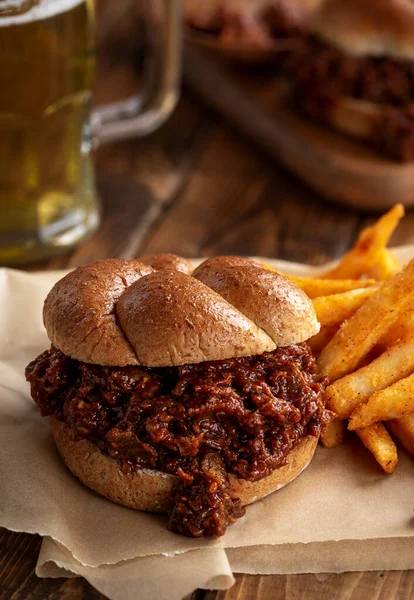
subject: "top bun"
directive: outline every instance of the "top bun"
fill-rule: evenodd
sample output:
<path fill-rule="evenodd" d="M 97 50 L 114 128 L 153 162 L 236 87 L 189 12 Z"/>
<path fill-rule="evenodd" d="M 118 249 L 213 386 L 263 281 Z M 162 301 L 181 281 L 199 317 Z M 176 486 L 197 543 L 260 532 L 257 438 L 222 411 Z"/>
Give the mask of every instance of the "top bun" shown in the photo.
<path fill-rule="evenodd" d="M 388 56 L 402 60 L 412 60 L 414 56 L 414 2 L 410 0 L 326 0 L 314 16 L 312 22 L 312 30 L 315 34 L 324 39 L 344 52 L 351 55 Z"/>
<path fill-rule="evenodd" d="M 226 256 L 208 260 L 201 264 L 192 275 L 214 290 L 253 321 L 259 327 L 265 331 L 278 347 L 302 342 L 319 332 L 320 326 L 312 302 L 304 292 L 290 280 L 275 272 L 264 269 L 257 264 L 247 259 L 243 264 L 235 265 Z"/>
<path fill-rule="evenodd" d="M 73 271 L 57 282 L 48 295 L 44 304 L 43 319 L 49 338 L 53 345 L 69 356 L 80 361 L 110 366 L 114 366 L 138 365 L 137 357 L 119 325 L 115 313 L 115 307 L 122 293 L 137 279 L 154 271 L 151 267 L 137 260 L 117 259 L 106 259 L 82 266 Z"/>
<path fill-rule="evenodd" d="M 145 256 L 138 258 L 141 262 L 152 267 L 156 271 L 167 269 L 179 271 L 187 274 L 191 274 L 193 270 L 193 265 L 189 260 L 171 253 L 163 253 L 161 254 L 154 254 Z"/>
<path fill-rule="evenodd" d="M 238 257 L 216 257 L 203 262 L 195 271 L 193 276 L 171 269 L 156 270 L 136 260 L 112 259 L 95 262 L 72 271 L 55 285 L 47 297 L 44 307 L 44 323 L 52 344 L 65 354 L 79 361 L 109 366 L 141 365 L 148 367 L 164 367 L 261 354 L 277 347 L 302 342 L 318 332 L 319 326 L 312 303 L 295 284 L 278 274 L 267 270 L 250 259 Z"/>
<path fill-rule="evenodd" d="M 174 271 L 165 270 L 153 273 L 135 282 L 120 298 L 116 310 L 120 323 L 136 353 L 140 364 L 153 367 L 172 366 L 258 354 L 275 349 L 275 345 L 269 337 L 243 314 L 230 304 L 221 296 L 189 275 Z"/>
<path fill-rule="evenodd" d="M 263 269 L 263 266 L 257 262 L 247 257 L 235 256 L 216 256 L 207 259 L 200 263 L 193 273 L 193 275 L 200 279 L 200 276 L 205 270 L 209 272 L 213 269 L 220 269 L 224 267 L 238 267 L 247 266 L 254 267 L 258 269 Z"/>

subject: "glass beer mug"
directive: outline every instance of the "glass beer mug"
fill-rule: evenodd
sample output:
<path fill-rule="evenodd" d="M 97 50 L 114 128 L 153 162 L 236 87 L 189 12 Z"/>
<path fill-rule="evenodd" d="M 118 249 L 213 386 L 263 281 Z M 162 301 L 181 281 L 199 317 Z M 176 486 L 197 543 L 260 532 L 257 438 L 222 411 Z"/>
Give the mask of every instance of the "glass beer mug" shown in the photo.
<path fill-rule="evenodd" d="M 145 59 L 143 92 L 137 97 L 91 110 L 91 102 L 94 67 L 94 18 L 92 2 L 88 0 L 0 0 L 0 264 L 11 264 L 43 258 L 76 245 L 96 228 L 99 221 L 99 212 L 90 153 L 93 139 L 105 142 L 149 133 L 161 125 L 175 106 L 179 81 L 180 43 L 180 18 L 178 0 L 133 0 L 145 18 L 147 55 Z M 115 3 L 125 0 L 108 0 Z"/>

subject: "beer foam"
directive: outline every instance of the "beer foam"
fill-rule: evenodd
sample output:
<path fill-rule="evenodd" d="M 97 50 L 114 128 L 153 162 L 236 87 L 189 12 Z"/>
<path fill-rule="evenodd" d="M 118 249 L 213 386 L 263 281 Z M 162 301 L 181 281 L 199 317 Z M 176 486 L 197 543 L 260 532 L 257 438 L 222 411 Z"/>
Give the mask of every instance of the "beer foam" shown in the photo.
<path fill-rule="evenodd" d="M 26 12 L 16 15 L 12 15 L 2 16 L 0 10 L 0 27 L 25 24 L 40 20 L 44 20 L 68 11 L 87 1 L 85 0 L 40 0 L 39 4 L 34 6 Z M 23 3 L 14 0 L 13 4 L 16 6 Z"/>

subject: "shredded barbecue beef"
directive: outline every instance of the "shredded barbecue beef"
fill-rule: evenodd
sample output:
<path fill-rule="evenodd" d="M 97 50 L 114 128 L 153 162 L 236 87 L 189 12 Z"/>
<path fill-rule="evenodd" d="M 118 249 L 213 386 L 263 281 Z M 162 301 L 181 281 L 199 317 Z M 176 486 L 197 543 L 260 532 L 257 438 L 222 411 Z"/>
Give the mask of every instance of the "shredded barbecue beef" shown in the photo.
<path fill-rule="evenodd" d="M 340 97 L 344 96 L 380 104 L 388 107 L 383 126 L 378 127 L 370 143 L 377 151 L 398 161 L 412 160 L 414 156 L 414 120 L 412 116 L 414 109 L 414 62 L 399 61 L 386 57 L 362 57 L 346 55 L 333 46 L 313 36 L 308 36 L 302 47 L 291 59 L 291 71 L 295 80 L 295 93 L 294 100 L 299 109 L 314 120 L 324 123 Z"/>
<path fill-rule="evenodd" d="M 223 535 L 228 524 L 245 514 L 239 500 L 230 496 L 228 473 L 232 473 L 241 478 L 255 481 L 267 476 L 285 463 L 287 454 L 304 436 L 311 435 L 318 436 L 329 415 L 324 406 L 323 393 L 325 382 L 317 377 L 314 357 L 306 344 L 285 347 L 262 355 L 167 368 L 106 367 L 78 362 L 53 348 L 38 357 L 26 367 L 26 377 L 31 385 L 31 393 L 43 416 L 54 416 L 68 426 L 74 439 L 86 439 L 95 443 L 103 451 L 118 460 L 126 472 L 143 466 L 179 476 L 181 481 L 171 499 L 169 526 L 171 530 L 188 536 Z"/>

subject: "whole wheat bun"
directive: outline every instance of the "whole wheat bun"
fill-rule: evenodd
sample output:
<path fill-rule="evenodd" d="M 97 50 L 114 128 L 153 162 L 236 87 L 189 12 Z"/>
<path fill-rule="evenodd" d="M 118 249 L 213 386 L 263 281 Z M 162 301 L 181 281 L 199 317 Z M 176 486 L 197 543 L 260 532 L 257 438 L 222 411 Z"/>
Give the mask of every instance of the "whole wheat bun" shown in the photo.
<path fill-rule="evenodd" d="M 185 258 L 169 253 L 162 253 L 160 254 L 153 254 L 140 257 L 139 260 L 143 263 L 150 266 L 157 271 L 165 269 L 170 269 L 179 271 L 187 274 L 191 274 L 193 270 L 193 266 L 191 262 Z"/>
<path fill-rule="evenodd" d="M 171 259 L 177 269 L 162 268 L 159 272 L 137 260 L 110 259 L 83 266 L 68 274 L 53 287 L 44 304 L 44 324 L 52 344 L 70 357 L 83 362 L 111 366 L 141 365 L 147 367 L 164 367 L 262 354 L 278 347 L 302 342 L 316 333 L 319 329 L 312 303 L 297 286 L 282 276 L 264 269 L 260 264 L 243 257 L 216 257 L 203 262 L 192 276 L 177 270 L 179 261 Z M 161 264 L 151 259 L 153 265 Z"/>
<path fill-rule="evenodd" d="M 363 140 L 369 140 L 381 124 L 388 107 L 387 106 L 364 100 L 347 97 L 340 97 L 328 114 L 328 121 L 330 125 L 339 131 L 358 139 Z"/>
<path fill-rule="evenodd" d="M 319 332 L 320 328 L 312 303 L 308 296 L 291 281 L 277 273 L 249 263 L 235 265 L 232 260 L 225 257 L 217 257 L 216 259 L 208 260 L 203 263 L 194 271 L 193 276 L 218 293 L 266 332 L 278 347 L 303 342 Z"/>
<path fill-rule="evenodd" d="M 118 259 L 105 259 L 77 268 L 57 282 L 48 295 L 45 301 L 43 313 L 44 326 L 53 345 L 72 358 L 85 362 L 111 366 L 138 365 L 138 360 L 130 344 L 121 328 L 115 315 L 115 306 L 122 294 L 132 283 L 141 277 L 153 272 L 152 268 L 136 260 Z"/>
<path fill-rule="evenodd" d="M 414 2 L 410 0 L 325 0 L 313 16 L 311 27 L 312 32 L 348 54 L 360 56 L 388 56 L 398 60 L 412 60 L 414 56 Z"/>
<path fill-rule="evenodd" d="M 263 269 L 263 266 L 254 260 L 247 257 L 237 256 L 233 256 L 216 256 L 203 260 L 197 267 L 193 272 L 193 276 L 200 278 L 200 276 L 205 270 L 209 270 L 214 268 L 219 269 L 222 267 L 240 267 L 247 266 L 254 267 L 259 269 Z"/>
<path fill-rule="evenodd" d="M 181 272 L 163 270 L 144 277 L 132 284 L 121 297 L 116 307 L 116 313 L 120 323 L 142 365 L 155 367 L 172 366 L 258 354 L 276 349 L 275 345 L 269 336 L 221 296 L 194 278 Z"/>
<path fill-rule="evenodd" d="M 66 426 L 51 416 L 49 419 L 54 439 L 60 455 L 70 471 L 88 487 L 112 501 L 135 510 L 154 512 L 167 512 L 170 495 L 180 478 L 156 470 L 142 469 L 128 475 L 122 473 L 116 460 L 101 452 L 96 445 L 87 440 L 73 441 Z M 301 440 L 287 456 L 287 464 L 276 470 L 269 476 L 256 482 L 247 481 L 230 474 L 230 493 L 241 500 L 242 505 L 248 505 L 285 486 L 298 476 L 310 462 L 316 449 L 318 438 L 311 436 L 307 436 Z"/>

